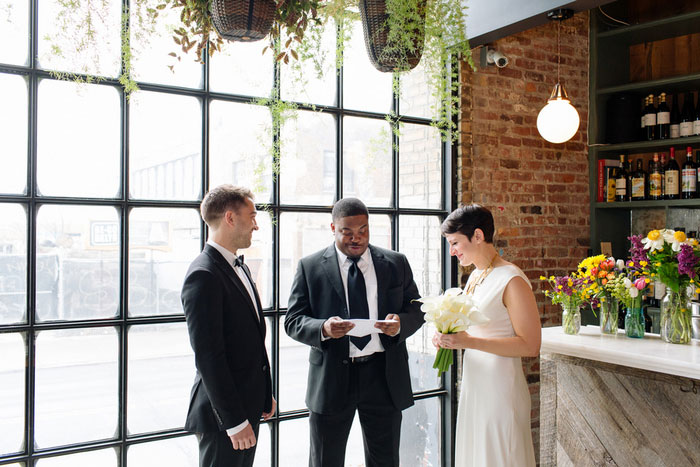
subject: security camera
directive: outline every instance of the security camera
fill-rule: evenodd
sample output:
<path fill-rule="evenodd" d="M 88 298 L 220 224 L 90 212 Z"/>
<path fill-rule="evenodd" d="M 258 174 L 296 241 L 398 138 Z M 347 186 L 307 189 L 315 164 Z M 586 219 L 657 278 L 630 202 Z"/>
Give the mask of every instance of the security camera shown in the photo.
<path fill-rule="evenodd" d="M 489 49 L 487 53 L 487 64 L 495 64 L 497 67 L 502 68 L 508 65 L 509 61 L 507 57 L 500 52 L 493 49 Z"/>

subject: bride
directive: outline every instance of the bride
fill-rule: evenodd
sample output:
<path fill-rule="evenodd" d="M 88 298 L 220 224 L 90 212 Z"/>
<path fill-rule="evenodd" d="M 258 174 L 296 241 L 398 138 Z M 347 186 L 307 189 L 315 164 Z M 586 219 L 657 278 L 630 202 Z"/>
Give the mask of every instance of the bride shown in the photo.
<path fill-rule="evenodd" d="M 457 417 L 455 467 L 476 466 L 536 466 L 530 426 L 531 400 L 521 364 L 521 356 L 538 356 L 541 342 L 541 330 L 539 314 L 529 280 L 518 267 L 500 258 L 493 244 L 494 223 L 491 211 L 481 206 L 474 204 L 460 207 L 451 213 L 443 223 L 441 229 L 450 246 L 450 254 L 457 257 L 461 266 L 476 266 L 466 285 L 465 292 L 472 295 L 477 306 L 491 320 L 483 325 L 470 327 L 469 331 L 452 334 L 435 334 L 433 342 L 436 347 L 450 349 L 465 349 L 461 391 Z"/>

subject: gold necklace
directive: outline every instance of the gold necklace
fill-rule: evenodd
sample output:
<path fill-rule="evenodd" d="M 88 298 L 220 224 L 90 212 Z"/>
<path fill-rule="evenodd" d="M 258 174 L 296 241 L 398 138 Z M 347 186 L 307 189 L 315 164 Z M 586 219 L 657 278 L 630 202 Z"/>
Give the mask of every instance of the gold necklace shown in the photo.
<path fill-rule="evenodd" d="M 498 256 L 497 252 L 492 258 L 487 268 L 483 270 L 480 274 L 474 281 L 470 283 L 465 293 L 468 295 L 473 293 L 476 287 L 481 284 L 493 269 L 493 264 L 495 260 Z"/>

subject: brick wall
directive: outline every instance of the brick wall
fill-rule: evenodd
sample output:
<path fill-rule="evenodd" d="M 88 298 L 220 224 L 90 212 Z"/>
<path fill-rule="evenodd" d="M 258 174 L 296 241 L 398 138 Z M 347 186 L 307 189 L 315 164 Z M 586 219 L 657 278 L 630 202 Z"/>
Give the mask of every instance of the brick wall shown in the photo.
<path fill-rule="evenodd" d="M 539 280 L 540 275 L 560 274 L 573 269 L 586 254 L 590 243 L 587 144 L 588 94 L 588 48 L 589 16 L 585 11 L 561 23 L 561 80 L 581 118 L 580 130 L 568 143 L 550 144 L 540 137 L 536 127 L 537 115 L 546 102 L 556 81 L 557 24 L 551 23 L 499 40 L 492 45 L 510 59 L 509 65 L 501 69 L 491 66 L 473 71 L 467 66 L 462 67 L 464 86 L 462 91 L 461 148 L 458 163 L 458 181 L 462 203 L 476 202 L 490 208 L 494 214 L 497 232 L 495 242 L 503 257 L 519 266 L 531 280 L 544 326 L 561 325 L 560 309 L 546 303 Z M 539 440 L 539 358 L 523 359 L 532 398 L 532 428 L 537 455 Z M 475 63 L 479 64 L 479 56 L 485 48 L 473 50 Z"/>

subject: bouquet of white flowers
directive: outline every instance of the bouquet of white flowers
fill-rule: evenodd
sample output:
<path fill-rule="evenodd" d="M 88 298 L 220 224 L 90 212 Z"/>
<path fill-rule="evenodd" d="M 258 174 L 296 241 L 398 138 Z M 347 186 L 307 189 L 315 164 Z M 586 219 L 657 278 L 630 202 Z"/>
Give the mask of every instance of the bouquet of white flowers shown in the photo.
<path fill-rule="evenodd" d="M 467 330 L 469 326 L 483 324 L 490 320 L 478 310 L 470 295 L 465 294 L 461 288 L 450 288 L 442 294 L 437 296 L 423 297 L 416 300 L 423 303 L 421 309 L 425 314 L 425 320 L 435 326 L 438 332 L 445 334 L 455 333 Z M 453 353 L 450 349 L 439 348 L 432 368 L 437 368 L 439 376 L 448 369 L 453 362 Z"/>

